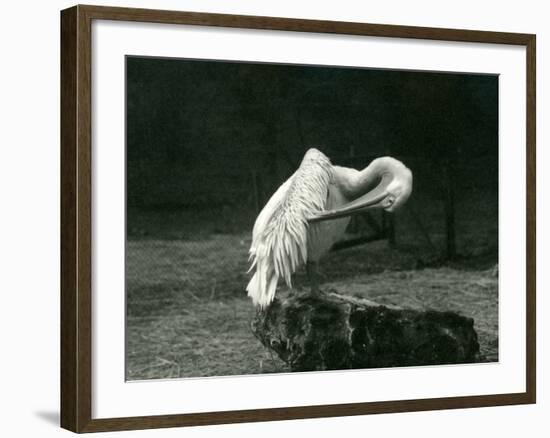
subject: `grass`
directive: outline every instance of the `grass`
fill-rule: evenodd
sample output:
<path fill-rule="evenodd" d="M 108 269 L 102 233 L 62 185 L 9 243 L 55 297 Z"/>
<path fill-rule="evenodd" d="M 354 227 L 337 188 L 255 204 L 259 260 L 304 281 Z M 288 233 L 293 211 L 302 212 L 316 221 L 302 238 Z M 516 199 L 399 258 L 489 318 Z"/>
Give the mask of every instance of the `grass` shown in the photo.
<path fill-rule="evenodd" d="M 271 355 L 252 334 L 249 325 L 255 311 L 246 295 L 248 252 L 253 213 L 222 208 L 216 211 L 185 210 L 129 211 L 126 270 L 127 294 L 127 376 L 129 380 L 271 373 L 289 370 L 278 357 Z M 382 304 L 392 304 L 422 309 L 451 310 L 474 318 L 484 361 L 498 361 L 498 277 L 496 266 L 498 259 L 498 210 L 494 196 L 471 193 L 456 203 L 457 260 L 449 261 L 442 256 L 445 241 L 442 204 L 416 196 L 396 218 L 397 247 L 391 249 L 386 241 L 379 241 L 329 254 L 321 265 L 325 287 L 332 287 L 344 294 L 359 295 Z M 308 287 L 305 273 L 301 270 L 294 278 L 295 287 Z"/>
<path fill-rule="evenodd" d="M 131 380 L 165 378 L 234 375 L 281 372 L 289 370 L 282 361 L 268 352 L 253 336 L 249 324 L 255 312 L 244 291 L 247 280 L 247 252 L 250 241 L 246 235 L 217 235 L 202 241 L 137 240 L 128 242 L 127 251 L 127 378 Z M 332 253 L 322 265 L 326 287 L 332 287 L 345 294 L 362 296 L 384 304 L 455 311 L 474 318 L 485 360 L 492 361 L 498 358 L 498 281 L 493 269 L 476 270 L 461 266 L 415 269 L 419 254 L 409 249 L 390 249 L 385 241 Z M 305 276 L 301 271 L 295 280 L 298 286 L 305 286 Z"/>
<path fill-rule="evenodd" d="M 286 371 L 286 365 L 279 359 L 268 352 L 254 337 L 248 324 L 255 312 L 249 302 L 244 297 L 228 300 L 207 300 L 191 303 L 172 316 L 143 317 L 132 317 L 128 319 L 128 343 L 127 347 L 128 361 L 128 379 L 143 379 L 251 374 Z"/>

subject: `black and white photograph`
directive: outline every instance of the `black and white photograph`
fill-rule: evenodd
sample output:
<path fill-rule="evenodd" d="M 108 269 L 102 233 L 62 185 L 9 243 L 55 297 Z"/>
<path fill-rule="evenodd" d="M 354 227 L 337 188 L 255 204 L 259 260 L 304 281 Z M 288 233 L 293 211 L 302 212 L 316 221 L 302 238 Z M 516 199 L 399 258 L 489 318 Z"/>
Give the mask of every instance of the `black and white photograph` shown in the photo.
<path fill-rule="evenodd" d="M 499 76 L 490 74 L 360 68 L 348 66 L 286 64 L 126 56 L 126 248 L 125 252 L 126 316 L 126 380 L 143 380 L 384 368 L 478 364 L 499 360 Z"/>
<path fill-rule="evenodd" d="M 545 315 L 550 274 L 543 261 L 550 259 L 549 171 L 548 133 L 550 28 L 544 2 L 460 1 L 324 2 L 225 0 L 87 1 L 3 2 L 1 91 L 2 273 L 2 390 L 1 436 L 52 438 L 99 433 L 98 437 L 211 438 L 371 438 L 474 438 L 545 437 L 550 409 L 550 380 L 540 376 L 550 363 L 550 325 Z"/>

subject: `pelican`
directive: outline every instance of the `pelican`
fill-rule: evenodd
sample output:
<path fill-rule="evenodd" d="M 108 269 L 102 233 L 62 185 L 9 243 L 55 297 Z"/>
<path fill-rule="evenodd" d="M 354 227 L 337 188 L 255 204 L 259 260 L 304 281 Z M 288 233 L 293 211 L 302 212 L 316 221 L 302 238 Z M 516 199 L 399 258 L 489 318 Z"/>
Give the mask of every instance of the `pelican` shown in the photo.
<path fill-rule="evenodd" d="M 305 264 L 313 295 L 319 293 L 318 262 L 343 235 L 351 215 L 371 209 L 382 209 L 392 213 L 406 202 L 412 192 L 412 173 L 403 163 L 391 157 L 376 158 L 362 172 L 355 169 L 332 165 L 330 159 L 317 149 L 312 148 L 307 151 L 297 171 L 277 189 L 257 217 L 253 229 L 251 246 L 249 252 L 253 275 L 247 287 L 248 295 L 257 307 L 266 308 L 274 299 L 279 278 L 283 279 L 288 287 L 292 287 L 292 275 Z"/>

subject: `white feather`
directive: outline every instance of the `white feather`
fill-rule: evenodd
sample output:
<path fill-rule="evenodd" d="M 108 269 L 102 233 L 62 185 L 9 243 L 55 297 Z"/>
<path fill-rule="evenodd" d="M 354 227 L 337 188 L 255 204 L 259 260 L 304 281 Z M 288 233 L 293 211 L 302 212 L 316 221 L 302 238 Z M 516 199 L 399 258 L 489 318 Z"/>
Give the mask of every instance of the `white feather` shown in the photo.
<path fill-rule="evenodd" d="M 332 166 L 329 159 L 317 149 L 310 149 L 306 153 L 298 169 L 274 194 L 260 213 L 254 225 L 252 242 L 250 250 L 251 270 L 256 269 L 247 287 L 248 294 L 255 304 L 263 308 L 270 304 L 274 298 L 279 278 L 283 278 L 288 287 L 291 287 L 292 274 L 307 261 L 308 249 L 308 218 L 325 209 L 330 184 L 332 180 Z"/>

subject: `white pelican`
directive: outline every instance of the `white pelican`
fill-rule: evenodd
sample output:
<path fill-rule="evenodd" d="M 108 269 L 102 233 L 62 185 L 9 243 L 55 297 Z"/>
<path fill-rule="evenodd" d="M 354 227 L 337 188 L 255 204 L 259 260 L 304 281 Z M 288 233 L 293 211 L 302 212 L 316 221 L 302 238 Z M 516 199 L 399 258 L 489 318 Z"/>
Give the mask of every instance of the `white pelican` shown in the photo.
<path fill-rule="evenodd" d="M 288 287 L 292 287 L 291 276 L 301 266 L 305 264 L 311 284 L 312 293 L 318 293 L 317 266 L 319 260 L 344 233 L 350 219 L 350 215 L 370 209 L 381 208 L 391 213 L 407 201 L 412 191 L 412 173 L 402 162 L 390 157 L 377 158 L 362 171 L 333 165 L 323 153 L 315 149 L 308 149 L 298 169 L 271 197 L 256 219 L 249 253 L 252 264 L 250 271 L 255 271 L 247 287 L 248 295 L 255 305 L 265 308 L 273 301 L 279 278 L 283 278 Z"/>

